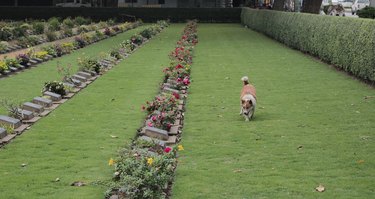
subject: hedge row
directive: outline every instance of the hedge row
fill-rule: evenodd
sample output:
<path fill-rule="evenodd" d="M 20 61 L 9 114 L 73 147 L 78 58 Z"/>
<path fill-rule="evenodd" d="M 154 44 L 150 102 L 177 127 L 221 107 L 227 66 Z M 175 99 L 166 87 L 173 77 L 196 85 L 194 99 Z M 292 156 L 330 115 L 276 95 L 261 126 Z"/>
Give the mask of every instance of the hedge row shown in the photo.
<path fill-rule="evenodd" d="M 185 22 L 190 19 L 196 19 L 202 22 L 230 22 L 239 23 L 240 21 L 241 8 L 75 8 L 53 7 L 0 7 L 0 19 L 11 19 L 15 20 L 19 19 L 22 20 L 26 18 L 41 19 L 47 19 L 51 17 L 60 17 L 62 18 L 78 16 L 89 17 L 94 20 L 105 20 L 113 18 L 121 19 L 122 20 L 141 19 L 145 22 L 155 22 L 163 19 L 165 20 L 170 19 L 171 22 Z"/>
<path fill-rule="evenodd" d="M 318 57 L 324 61 L 333 64 L 342 69 L 358 77 L 371 82 L 375 83 L 375 21 L 367 19 L 349 18 L 327 16 L 298 13 L 292 13 L 264 10 L 256 10 L 243 7 L 241 15 L 242 23 L 257 31 L 261 32 L 291 47 Z"/>

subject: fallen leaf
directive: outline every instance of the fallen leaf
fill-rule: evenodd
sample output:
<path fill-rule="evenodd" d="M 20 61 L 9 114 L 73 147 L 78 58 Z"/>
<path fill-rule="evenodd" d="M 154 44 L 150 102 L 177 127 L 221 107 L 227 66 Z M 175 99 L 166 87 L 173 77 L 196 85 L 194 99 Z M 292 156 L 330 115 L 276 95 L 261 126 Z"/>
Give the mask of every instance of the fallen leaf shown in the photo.
<path fill-rule="evenodd" d="M 230 77 L 225 77 L 226 80 L 230 79 Z"/>
<path fill-rule="evenodd" d="M 85 183 L 81 181 L 76 181 L 72 183 L 71 186 L 76 186 L 81 187 L 82 186 L 86 186 L 86 183 Z"/>
<path fill-rule="evenodd" d="M 24 163 L 20 165 L 23 167 L 26 167 L 27 165 L 28 164 Z"/>
<path fill-rule="evenodd" d="M 234 173 L 238 173 L 243 171 L 241 169 L 240 169 L 233 170 Z"/>
<path fill-rule="evenodd" d="M 358 160 L 357 163 L 360 164 L 364 163 L 366 161 L 362 160 Z"/>
<path fill-rule="evenodd" d="M 118 138 L 118 136 L 113 135 L 109 135 L 113 138 Z"/>
<path fill-rule="evenodd" d="M 316 190 L 316 191 L 320 192 L 324 192 L 325 191 L 325 187 L 324 186 L 320 184 L 319 186 L 315 188 Z"/>
<path fill-rule="evenodd" d="M 55 181 L 55 182 L 59 182 L 60 180 L 60 178 L 56 178 Z"/>
<path fill-rule="evenodd" d="M 303 145 L 300 145 L 296 148 L 299 150 L 303 148 Z"/>
<path fill-rule="evenodd" d="M 223 116 L 222 115 L 218 115 L 218 117 L 223 118 Z"/>

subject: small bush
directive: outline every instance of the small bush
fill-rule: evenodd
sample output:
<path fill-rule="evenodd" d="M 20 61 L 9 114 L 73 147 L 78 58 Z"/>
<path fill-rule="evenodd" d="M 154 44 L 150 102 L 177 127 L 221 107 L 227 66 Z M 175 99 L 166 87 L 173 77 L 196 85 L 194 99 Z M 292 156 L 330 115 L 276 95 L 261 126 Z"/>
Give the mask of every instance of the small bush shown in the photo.
<path fill-rule="evenodd" d="M 57 39 L 57 35 L 56 32 L 52 31 L 47 31 L 45 34 L 46 37 L 48 41 L 55 41 Z"/>
<path fill-rule="evenodd" d="M 375 8 L 373 7 L 366 7 L 362 9 L 358 11 L 357 10 L 357 15 L 361 18 L 368 18 L 375 19 Z"/>
<path fill-rule="evenodd" d="M 79 16 L 74 19 L 74 23 L 80 26 L 82 25 L 86 25 L 91 23 L 91 19 L 89 18 L 84 18 L 80 16 Z"/>
<path fill-rule="evenodd" d="M 73 20 L 69 17 L 63 20 L 64 27 L 65 26 L 71 29 L 72 28 L 73 28 L 75 24 L 74 24 Z"/>
<path fill-rule="evenodd" d="M 0 31 L 0 40 L 5 41 L 9 41 L 13 39 L 13 33 L 11 28 L 7 26 L 5 26 L 1 28 Z"/>
<path fill-rule="evenodd" d="M 67 36 L 68 37 L 73 36 L 73 32 L 71 28 L 64 27 L 62 31 L 63 35 Z"/>
<path fill-rule="evenodd" d="M 33 25 L 33 32 L 36 34 L 43 34 L 44 32 L 45 24 L 42 22 L 35 22 Z"/>
<path fill-rule="evenodd" d="M 58 19 L 59 18 L 54 17 L 52 18 L 51 18 L 48 20 L 49 28 L 48 27 L 49 31 L 56 31 L 60 30 L 60 23 Z"/>
<path fill-rule="evenodd" d="M 5 52 L 8 46 L 9 46 L 8 42 L 4 41 L 0 41 L 0 52 Z"/>
<path fill-rule="evenodd" d="M 58 94 L 60 94 L 62 96 L 66 95 L 66 90 L 64 84 L 61 82 L 55 81 L 51 81 L 53 82 L 47 82 L 45 83 L 43 88 L 42 93 L 48 91 Z"/>

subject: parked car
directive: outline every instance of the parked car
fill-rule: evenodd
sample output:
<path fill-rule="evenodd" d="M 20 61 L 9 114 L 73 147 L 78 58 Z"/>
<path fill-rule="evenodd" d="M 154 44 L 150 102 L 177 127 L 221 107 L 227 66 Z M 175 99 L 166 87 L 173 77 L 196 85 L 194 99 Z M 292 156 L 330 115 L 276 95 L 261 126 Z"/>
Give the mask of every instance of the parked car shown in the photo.
<path fill-rule="evenodd" d="M 353 15 L 359 10 L 360 10 L 366 7 L 367 6 L 371 5 L 370 4 L 369 0 L 355 0 L 352 6 L 352 9 L 351 10 Z"/>
<path fill-rule="evenodd" d="M 82 0 L 65 0 L 61 3 L 57 3 L 56 6 L 59 7 L 91 7 L 91 3 L 89 1 L 85 0 L 86 1 Z"/>

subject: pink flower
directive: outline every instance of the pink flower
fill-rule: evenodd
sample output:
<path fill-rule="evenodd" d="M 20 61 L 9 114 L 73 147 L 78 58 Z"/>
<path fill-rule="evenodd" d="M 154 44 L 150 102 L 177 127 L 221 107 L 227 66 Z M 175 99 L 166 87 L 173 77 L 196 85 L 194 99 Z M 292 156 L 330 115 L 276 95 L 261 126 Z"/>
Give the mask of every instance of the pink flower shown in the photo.
<path fill-rule="evenodd" d="M 183 81 L 183 82 L 185 85 L 189 85 L 190 84 L 190 80 L 187 78 L 186 77 Z"/>
<path fill-rule="evenodd" d="M 172 126 L 169 122 L 167 125 L 167 129 L 169 130 Z"/>
<path fill-rule="evenodd" d="M 173 148 L 167 147 L 164 149 L 164 152 L 169 153 L 172 149 Z"/>
<path fill-rule="evenodd" d="M 152 122 L 148 122 L 148 124 L 147 124 L 149 127 L 153 127 L 153 123 Z"/>
<path fill-rule="evenodd" d="M 157 117 L 155 115 L 151 117 L 152 121 L 156 121 L 157 119 Z"/>
<path fill-rule="evenodd" d="M 177 82 L 181 82 L 183 80 L 181 78 L 177 78 Z"/>

